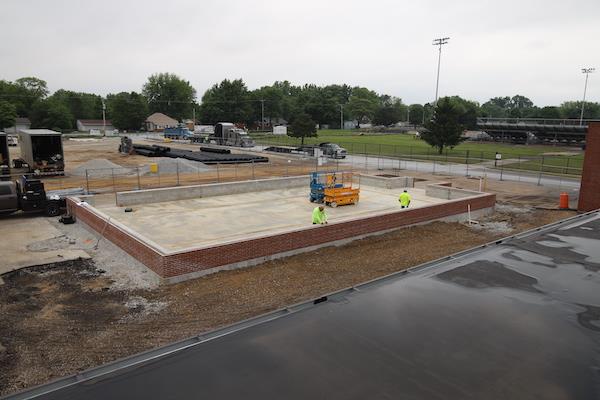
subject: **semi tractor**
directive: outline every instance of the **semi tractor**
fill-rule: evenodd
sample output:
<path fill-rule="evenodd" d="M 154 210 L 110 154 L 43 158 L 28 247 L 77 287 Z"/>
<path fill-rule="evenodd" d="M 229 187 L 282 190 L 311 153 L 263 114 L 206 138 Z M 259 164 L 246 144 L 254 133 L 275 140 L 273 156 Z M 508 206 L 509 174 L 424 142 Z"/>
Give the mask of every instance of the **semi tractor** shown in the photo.
<path fill-rule="evenodd" d="M 30 172 L 60 174 L 64 174 L 64 156 L 62 142 L 62 133 L 45 129 L 25 129 L 19 131 L 19 140 L 21 144 L 21 157 L 29 166 Z"/>
<path fill-rule="evenodd" d="M 8 144 L 8 137 L 6 133 L 0 131 L 0 180 L 10 179 L 10 162 Z"/>
<path fill-rule="evenodd" d="M 254 147 L 254 142 L 245 130 L 235 127 L 235 125 L 231 123 L 222 122 L 215 125 L 214 133 L 208 138 L 210 142 L 213 142 L 220 145 L 243 147 Z"/>

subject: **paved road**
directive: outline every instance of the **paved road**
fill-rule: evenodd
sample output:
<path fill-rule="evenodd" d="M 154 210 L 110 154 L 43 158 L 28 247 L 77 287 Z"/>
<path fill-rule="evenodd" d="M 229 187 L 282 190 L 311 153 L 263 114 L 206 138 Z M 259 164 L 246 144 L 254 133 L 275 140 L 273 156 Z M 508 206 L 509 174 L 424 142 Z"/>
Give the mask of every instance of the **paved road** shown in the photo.
<path fill-rule="evenodd" d="M 490 168 L 490 163 L 470 164 L 443 163 L 430 161 L 413 160 L 409 158 L 404 159 L 359 155 L 349 155 L 343 160 L 325 159 L 325 165 L 335 168 L 344 164 L 350 164 L 355 170 L 368 169 L 397 169 L 438 174 L 481 177 L 485 176 L 489 179 L 522 182 L 545 186 L 550 186 L 566 190 L 578 191 L 580 186 L 580 179 L 569 178 L 545 174 L 541 176 L 533 172 L 500 170 L 495 168 Z M 251 151 L 263 152 L 267 146 L 257 145 Z M 294 154 L 289 157 L 300 157 Z"/>
<path fill-rule="evenodd" d="M 42 395 L 40 399 L 248 399 L 360 399 L 371 398 L 420 399 L 596 399 L 600 398 L 600 238 L 600 213 L 596 212 L 523 237 L 514 238 L 440 262 L 332 295 L 315 305 L 311 302 L 265 318 L 255 325 L 246 324 L 225 334 L 218 333 L 209 340 L 194 343 L 183 350 L 90 380 L 84 374 L 63 382 L 70 385 Z"/>
<path fill-rule="evenodd" d="M 383 169 L 398 168 L 410 171 L 445 174 L 463 176 L 482 176 L 486 175 L 488 179 L 516 181 L 564 188 L 578 190 L 580 185 L 580 180 L 576 179 L 544 174 L 540 178 L 538 174 L 522 171 L 518 172 L 512 171 L 501 170 L 477 164 L 469 164 L 442 163 L 427 161 L 404 160 L 358 155 L 349 155 L 346 160 L 358 169 L 367 167 L 371 169 L 376 168 Z"/>

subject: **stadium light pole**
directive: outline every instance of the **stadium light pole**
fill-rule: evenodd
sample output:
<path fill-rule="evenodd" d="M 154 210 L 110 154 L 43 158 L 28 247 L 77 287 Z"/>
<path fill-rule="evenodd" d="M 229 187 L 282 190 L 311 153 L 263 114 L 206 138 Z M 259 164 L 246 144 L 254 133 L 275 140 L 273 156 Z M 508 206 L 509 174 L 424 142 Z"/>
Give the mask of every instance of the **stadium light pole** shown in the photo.
<path fill-rule="evenodd" d="M 583 117 L 584 113 L 584 109 L 586 97 L 588 78 L 590 73 L 593 73 L 595 70 L 595 68 L 582 68 L 582 72 L 586 75 L 585 81 L 583 98 L 582 102 L 580 118 L 580 124 L 578 125 L 582 126 Z"/>
<path fill-rule="evenodd" d="M 343 124 L 344 126 L 343 119 L 343 104 L 340 104 L 340 130 L 343 130 Z"/>
<path fill-rule="evenodd" d="M 437 106 L 438 95 L 439 79 L 440 70 L 441 56 L 442 45 L 447 44 L 449 39 L 451 38 L 448 37 L 443 37 L 445 38 L 440 38 L 434 39 L 432 44 L 439 47 L 438 64 L 437 73 L 436 86 L 435 101 L 434 106 Z"/>
<path fill-rule="evenodd" d="M 105 102 L 103 98 L 101 98 L 102 106 L 102 110 L 103 128 L 102 135 L 105 136 L 106 134 L 106 107 Z"/>

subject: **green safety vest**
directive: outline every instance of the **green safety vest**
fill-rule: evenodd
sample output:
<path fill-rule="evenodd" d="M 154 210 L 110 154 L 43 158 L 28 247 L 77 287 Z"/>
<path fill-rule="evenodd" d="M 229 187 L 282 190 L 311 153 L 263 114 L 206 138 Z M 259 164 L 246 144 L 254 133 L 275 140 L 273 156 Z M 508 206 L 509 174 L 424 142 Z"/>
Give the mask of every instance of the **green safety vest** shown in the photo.
<path fill-rule="evenodd" d="M 315 207 L 313 210 L 312 215 L 312 222 L 316 224 L 320 224 L 327 221 L 327 216 L 325 212 L 325 210 L 321 211 L 320 211 L 319 207 Z"/>
<path fill-rule="evenodd" d="M 399 199 L 401 206 L 407 206 L 410 204 L 411 200 L 411 196 L 406 192 L 402 192 L 399 197 Z"/>

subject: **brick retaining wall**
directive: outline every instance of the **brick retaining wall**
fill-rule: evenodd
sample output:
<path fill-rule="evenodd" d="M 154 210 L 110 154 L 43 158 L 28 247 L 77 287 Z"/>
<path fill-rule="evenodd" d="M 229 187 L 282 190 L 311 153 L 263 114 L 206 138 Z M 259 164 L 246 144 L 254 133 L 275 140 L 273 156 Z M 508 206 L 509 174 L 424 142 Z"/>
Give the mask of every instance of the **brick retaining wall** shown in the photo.
<path fill-rule="evenodd" d="M 482 194 L 473 197 L 454 200 L 449 202 L 425 207 L 404 210 L 371 217 L 341 222 L 323 226 L 311 226 L 295 231 L 205 248 L 192 249 L 168 254 L 164 254 L 142 242 L 126 231 L 111 223 L 107 225 L 105 220 L 89 206 L 78 205 L 78 200 L 68 199 L 68 205 L 72 214 L 98 232 L 104 231 L 103 236 L 143 263 L 163 278 L 167 279 L 201 272 L 225 266 L 263 258 L 347 239 L 354 238 L 438 219 L 466 213 L 468 205 L 475 211 L 493 208 L 495 204 L 495 194 Z"/>

